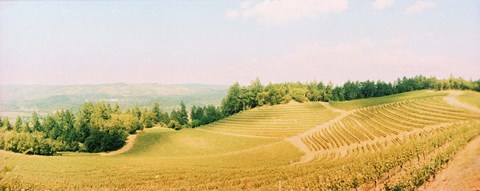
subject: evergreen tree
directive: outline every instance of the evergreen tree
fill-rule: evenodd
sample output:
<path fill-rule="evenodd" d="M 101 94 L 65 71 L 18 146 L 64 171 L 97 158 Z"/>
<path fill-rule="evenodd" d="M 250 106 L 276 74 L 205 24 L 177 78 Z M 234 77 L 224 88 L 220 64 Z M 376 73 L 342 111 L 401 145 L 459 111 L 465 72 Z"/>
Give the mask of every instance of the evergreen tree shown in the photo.
<path fill-rule="evenodd" d="M 20 132 L 22 130 L 22 126 L 23 124 L 22 120 L 20 116 L 17 116 L 16 121 L 14 125 L 14 129 L 13 130 L 17 131 L 15 132 Z"/>
<path fill-rule="evenodd" d="M 189 121 L 188 118 L 188 114 L 186 110 L 186 107 L 183 101 L 181 101 L 180 106 L 180 111 L 179 115 L 180 115 L 179 121 L 178 121 L 180 125 L 187 125 Z"/>
<path fill-rule="evenodd" d="M 160 109 L 160 105 L 157 103 L 155 103 L 152 109 L 153 114 L 154 118 L 154 123 L 158 123 L 162 122 L 162 113 Z"/>
<path fill-rule="evenodd" d="M 222 104 L 221 103 L 222 110 L 226 116 L 228 116 L 237 113 L 241 111 L 243 106 L 241 100 L 240 93 L 241 95 L 241 88 L 237 81 L 229 88 L 227 96 L 223 99 Z"/>
<path fill-rule="evenodd" d="M 34 111 L 32 114 L 31 121 L 32 126 L 33 124 L 33 131 L 42 131 L 42 129 L 38 116 L 38 114 Z"/>

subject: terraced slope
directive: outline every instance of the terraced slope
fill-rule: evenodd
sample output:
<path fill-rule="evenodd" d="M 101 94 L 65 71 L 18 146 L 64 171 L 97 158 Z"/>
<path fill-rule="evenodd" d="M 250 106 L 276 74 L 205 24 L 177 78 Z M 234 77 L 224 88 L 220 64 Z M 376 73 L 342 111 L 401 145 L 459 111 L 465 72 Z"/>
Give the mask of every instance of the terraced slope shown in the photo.
<path fill-rule="evenodd" d="M 321 103 L 304 103 L 292 102 L 288 104 L 270 106 L 266 106 L 239 113 L 220 121 L 205 126 L 200 129 L 221 133 L 240 136 L 247 136 L 261 138 L 277 138 L 279 139 L 291 136 L 308 130 L 333 118 L 339 114 L 327 108 Z"/>
<path fill-rule="evenodd" d="M 342 113 L 339 117 L 322 126 L 287 139 L 307 155 L 300 162 L 307 162 L 317 157 L 321 159 L 325 159 L 324 155 L 332 152 L 339 156 L 344 156 L 348 153 L 380 150 L 390 143 L 398 142 L 409 136 L 415 136 L 447 126 L 460 123 L 464 123 L 472 119 L 480 119 L 475 110 L 471 111 L 467 109 L 449 103 L 459 95 L 458 92 L 453 92 L 448 97 L 430 97 L 419 99 L 413 99 L 357 109 Z"/>

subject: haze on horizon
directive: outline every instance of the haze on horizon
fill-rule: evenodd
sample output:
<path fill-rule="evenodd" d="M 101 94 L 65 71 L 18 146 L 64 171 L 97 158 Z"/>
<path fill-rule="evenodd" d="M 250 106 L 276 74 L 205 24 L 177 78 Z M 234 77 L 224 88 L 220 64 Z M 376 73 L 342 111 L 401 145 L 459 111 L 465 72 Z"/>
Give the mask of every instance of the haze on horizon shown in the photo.
<path fill-rule="evenodd" d="M 236 81 L 245 84 L 258 77 L 264 82 L 307 81 L 319 80 L 341 83 L 347 80 L 379 80 L 392 81 L 401 76 L 411 76 L 419 74 L 444 78 L 451 75 L 468 79 L 479 79 L 480 70 L 480 1 L 428 0 L 375 0 L 363 1 L 341 0 L 258 0 L 254 1 L 135 1 L 6 1 L 0 2 L 0 84 L 41 84 L 48 85 L 122 83 L 201 84 L 230 84 Z"/>

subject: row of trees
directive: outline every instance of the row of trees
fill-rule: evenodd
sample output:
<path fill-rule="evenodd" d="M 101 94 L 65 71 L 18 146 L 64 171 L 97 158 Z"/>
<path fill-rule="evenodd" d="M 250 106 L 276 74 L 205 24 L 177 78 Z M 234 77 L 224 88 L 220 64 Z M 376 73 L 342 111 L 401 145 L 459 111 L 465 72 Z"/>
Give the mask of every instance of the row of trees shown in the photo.
<path fill-rule="evenodd" d="M 415 90 L 428 89 L 436 90 L 457 89 L 465 90 L 466 89 L 480 91 L 480 80 L 472 81 L 451 77 L 447 79 L 437 79 L 434 77 L 426 77 L 421 75 L 409 78 L 405 77 L 397 79 L 394 83 L 379 81 L 375 82 L 369 80 L 361 82 L 357 81 L 348 81 L 339 86 L 334 86 L 330 83 L 317 82 L 303 83 L 298 82 L 290 83 L 270 84 L 263 86 L 258 79 L 254 80 L 249 86 L 242 86 L 236 83 L 229 87 L 227 96 L 222 100 L 221 109 L 223 116 L 227 116 L 252 108 L 264 105 L 274 105 L 283 103 L 287 103 L 292 100 L 299 102 L 314 101 L 321 101 L 325 102 L 334 101 L 340 101 L 383 96 L 406 92 Z"/>

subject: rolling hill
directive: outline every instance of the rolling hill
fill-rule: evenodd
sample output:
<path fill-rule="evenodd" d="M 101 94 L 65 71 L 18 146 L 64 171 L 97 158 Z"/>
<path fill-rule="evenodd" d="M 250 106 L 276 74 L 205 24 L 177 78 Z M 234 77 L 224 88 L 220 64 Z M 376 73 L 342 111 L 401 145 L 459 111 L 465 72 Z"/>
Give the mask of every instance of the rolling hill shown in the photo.
<path fill-rule="evenodd" d="M 206 105 L 210 104 L 219 105 L 222 99 L 226 94 L 228 86 L 216 85 L 199 85 L 195 84 L 175 85 L 165 85 L 153 83 L 137 84 L 131 84 L 118 83 L 114 84 L 80 85 L 44 86 L 46 85 L 0 85 L 0 116 L 6 116 L 12 118 L 17 115 L 26 116 L 30 115 L 32 111 L 36 111 L 40 113 L 47 113 L 62 109 L 70 109 L 75 111 L 82 104 L 86 101 L 104 101 L 112 103 L 117 102 L 123 108 L 128 108 L 136 105 L 143 106 L 151 106 L 156 102 L 160 103 L 163 109 L 169 111 L 178 105 L 183 100 L 187 106 L 198 105 Z"/>
<path fill-rule="evenodd" d="M 416 91 L 389 96 L 342 102 L 325 103 L 313 102 L 301 103 L 291 102 L 287 104 L 261 107 L 241 112 L 211 124 L 194 129 L 175 131 L 160 127 L 145 130 L 137 137 L 132 149 L 118 155 L 104 156 L 99 154 L 63 153 L 59 156 L 30 156 L 0 151 L 1 176 L 0 183 L 4 189 L 59 190 L 227 190 L 333 190 L 412 189 L 425 183 L 474 138 L 480 136 L 480 114 L 477 109 L 480 104 L 480 92 L 447 92 Z"/>

